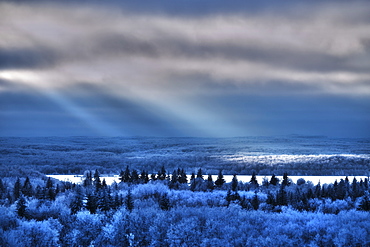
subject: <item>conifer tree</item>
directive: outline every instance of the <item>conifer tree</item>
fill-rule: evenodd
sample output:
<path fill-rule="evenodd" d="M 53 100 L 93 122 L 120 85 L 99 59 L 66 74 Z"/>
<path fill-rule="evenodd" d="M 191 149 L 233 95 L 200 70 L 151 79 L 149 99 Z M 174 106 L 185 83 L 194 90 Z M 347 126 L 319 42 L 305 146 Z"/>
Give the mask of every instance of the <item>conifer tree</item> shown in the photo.
<path fill-rule="evenodd" d="M 99 172 L 96 168 L 94 175 L 94 181 L 93 181 L 96 192 L 97 191 L 100 189 L 101 189 L 102 186 Z"/>
<path fill-rule="evenodd" d="M 321 198 L 322 194 L 321 186 L 320 181 L 315 187 L 314 191 L 315 189 L 314 194 L 315 198 Z"/>
<path fill-rule="evenodd" d="M 228 208 L 232 200 L 232 194 L 230 188 L 227 192 L 226 198 L 227 204 L 227 206 Z"/>
<path fill-rule="evenodd" d="M 236 176 L 236 174 L 234 174 L 232 179 L 231 186 L 231 190 L 235 192 L 238 190 L 238 180 Z"/>
<path fill-rule="evenodd" d="M 98 208 L 98 200 L 94 194 L 92 193 L 90 193 L 87 195 L 85 208 L 92 214 L 95 214 Z"/>
<path fill-rule="evenodd" d="M 33 190 L 32 185 L 28 176 L 27 176 L 25 180 L 24 184 L 21 190 L 23 194 L 24 195 L 28 197 L 32 197 L 33 195 Z"/>
<path fill-rule="evenodd" d="M 159 204 L 161 209 L 164 210 L 169 210 L 171 206 L 170 205 L 170 201 L 168 196 L 167 193 L 163 193 L 163 195 L 162 193 L 159 199 Z"/>
<path fill-rule="evenodd" d="M 351 197 L 353 201 L 357 199 L 356 198 L 363 196 L 363 192 L 359 183 L 358 183 L 356 178 L 354 176 L 353 181 L 351 187 Z"/>
<path fill-rule="evenodd" d="M 106 181 L 105 177 L 102 182 L 101 187 L 104 189 L 106 189 L 108 186 L 106 182 Z"/>
<path fill-rule="evenodd" d="M 190 181 L 195 180 L 195 173 L 193 171 L 191 175 Z"/>
<path fill-rule="evenodd" d="M 50 177 L 49 176 L 46 182 L 45 186 L 47 189 L 52 188 L 53 188 L 53 183 Z"/>
<path fill-rule="evenodd" d="M 215 182 L 215 185 L 219 188 L 221 188 L 225 182 L 224 178 L 223 177 L 222 170 L 219 170 L 218 176 Z"/>
<path fill-rule="evenodd" d="M 286 187 L 283 184 L 281 185 L 276 197 L 276 201 L 277 205 L 284 206 L 288 204 L 287 194 L 284 188 Z"/>
<path fill-rule="evenodd" d="M 5 198 L 7 193 L 7 189 L 4 183 L 0 177 L 0 199 L 4 199 Z"/>
<path fill-rule="evenodd" d="M 56 194 L 53 188 L 48 188 L 50 189 L 46 189 L 46 198 L 50 200 L 55 200 L 56 196 Z"/>
<path fill-rule="evenodd" d="M 128 190 L 127 197 L 126 195 L 125 203 L 126 209 L 130 211 L 131 212 L 133 210 L 134 206 L 133 198 L 132 197 L 131 190 Z"/>
<path fill-rule="evenodd" d="M 260 202 L 257 195 L 257 191 L 255 191 L 255 194 L 252 199 L 251 204 L 254 210 L 258 210 L 260 203 Z"/>
<path fill-rule="evenodd" d="M 180 173 L 179 182 L 183 184 L 185 184 L 189 181 L 187 181 L 187 177 L 186 173 L 184 169 L 181 169 Z"/>
<path fill-rule="evenodd" d="M 178 179 L 179 177 L 176 169 L 175 169 L 172 174 L 171 179 L 171 183 L 173 183 L 173 184 L 178 182 Z"/>
<path fill-rule="evenodd" d="M 370 211 L 370 198 L 368 190 L 363 197 L 359 206 L 360 209 L 364 211 Z"/>
<path fill-rule="evenodd" d="M 213 191 L 214 187 L 214 183 L 211 175 L 209 173 L 206 183 L 206 187 L 208 191 Z"/>
<path fill-rule="evenodd" d="M 255 188 L 259 186 L 256 176 L 256 172 L 254 171 L 253 170 L 252 176 L 250 181 L 250 185 L 251 184 L 253 188 Z"/>
<path fill-rule="evenodd" d="M 19 178 L 17 178 L 16 182 L 15 182 L 13 190 L 13 194 L 14 200 L 18 200 L 19 196 L 20 198 L 21 192 L 21 183 Z"/>
<path fill-rule="evenodd" d="M 343 200 L 345 198 L 346 198 L 347 193 L 346 192 L 346 185 L 344 180 L 342 178 L 341 180 L 338 184 L 336 192 L 336 199 Z"/>
<path fill-rule="evenodd" d="M 6 188 L 1 178 L 0 179 L 0 193 L 4 193 Z"/>
<path fill-rule="evenodd" d="M 45 189 L 43 188 L 39 185 L 37 185 L 35 191 L 35 197 L 38 199 L 45 199 Z"/>
<path fill-rule="evenodd" d="M 87 171 L 85 174 L 85 179 L 83 181 L 83 186 L 86 187 L 90 187 L 92 185 L 93 181 L 92 175 L 91 171 Z"/>
<path fill-rule="evenodd" d="M 133 169 L 135 170 L 132 170 L 131 177 L 131 182 L 134 184 L 138 184 L 139 182 L 139 175 L 137 171 L 138 170 Z"/>
<path fill-rule="evenodd" d="M 270 184 L 273 185 L 277 185 L 279 183 L 279 179 L 277 178 L 276 178 L 275 174 L 273 174 L 270 180 Z"/>
<path fill-rule="evenodd" d="M 291 184 L 288 178 L 288 174 L 286 172 L 283 174 L 283 178 L 282 185 L 287 186 L 289 186 Z"/>
<path fill-rule="evenodd" d="M 127 164 L 125 171 L 121 171 L 120 176 L 120 178 L 121 182 L 126 183 L 132 182 L 131 181 L 131 175 L 130 170 L 128 165 Z"/>
<path fill-rule="evenodd" d="M 199 168 L 197 173 L 197 177 L 196 178 L 204 179 L 203 178 L 202 170 L 203 169 Z"/>
<path fill-rule="evenodd" d="M 110 210 L 112 205 L 112 199 L 109 192 L 108 188 L 104 188 L 100 190 L 99 194 L 98 203 L 98 207 L 102 212 L 106 212 Z"/>
<path fill-rule="evenodd" d="M 161 180 L 165 180 L 166 178 L 166 171 L 164 167 L 165 166 L 162 166 L 160 171 L 158 171 L 158 179 Z"/>
<path fill-rule="evenodd" d="M 190 181 L 190 190 L 194 192 L 196 189 L 197 185 L 197 181 L 194 175 L 194 179 L 193 177 Z M 194 174 L 193 172 L 192 175 Z"/>
<path fill-rule="evenodd" d="M 178 189 L 179 185 L 178 178 L 179 180 L 179 177 L 176 169 L 175 169 L 172 174 L 171 179 L 169 185 L 170 188 L 174 189 Z"/>
<path fill-rule="evenodd" d="M 244 195 L 240 200 L 240 206 L 244 209 L 248 210 L 252 210 L 253 207 L 250 201 L 251 200 L 246 199 L 246 198 Z"/>
<path fill-rule="evenodd" d="M 18 216 L 21 217 L 21 218 L 26 217 L 26 210 L 27 206 L 26 205 L 26 201 L 23 195 L 20 195 L 20 196 L 16 204 L 16 211 Z"/>
<path fill-rule="evenodd" d="M 70 204 L 71 213 L 74 214 L 75 214 L 82 209 L 84 205 L 83 204 L 83 197 L 84 199 L 82 188 L 79 186 L 77 186 L 74 196 Z"/>
<path fill-rule="evenodd" d="M 272 205 L 272 206 L 276 206 L 277 205 L 276 202 L 274 195 L 269 191 L 268 190 L 267 196 L 266 203 Z"/>

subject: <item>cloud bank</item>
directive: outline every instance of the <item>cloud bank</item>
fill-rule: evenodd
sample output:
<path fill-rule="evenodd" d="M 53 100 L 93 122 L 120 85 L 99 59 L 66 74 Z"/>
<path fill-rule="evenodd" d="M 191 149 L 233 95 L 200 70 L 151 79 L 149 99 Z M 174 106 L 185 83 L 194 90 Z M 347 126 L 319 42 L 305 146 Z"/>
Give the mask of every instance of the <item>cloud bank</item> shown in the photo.
<path fill-rule="evenodd" d="M 0 40 L 0 94 L 22 93 L 34 90 L 77 117 L 85 116 L 85 121 L 100 122 L 88 116 L 95 115 L 98 108 L 111 109 L 110 103 L 85 107 L 80 105 L 79 99 L 101 98 L 101 91 L 120 102 L 130 102 L 139 113 L 133 114 L 125 108 L 122 112 L 134 119 L 132 126 L 145 125 L 152 121 L 138 116 L 150 115 L 160 130 L 165 126 L 174 126 L 174 132 L 188 128 L 187 134 L 209 132 L 211 136 L 227 126 L 227 135 L 251 134 L 234 118 L 245 111 L 224 107 L 234 96 L 241 96 L 240 105 L 248 106 L 254 103 L 244 99 L 246 95 L 259 95 L 267 100 L 278 97 L 330 97 L 361 98 L 359 117 L 369 112 L 367 98 L 370 94 L 370 23 L 369 14 L 370 4 L 366 2 L 310 4 L 263 8 L 250 5 L 243 6 L 242 11 L 237 8 L 220 8 L 219 2 L 213 8 L 205 6 L 203 11 L 184 8 L 182 12 L 167 2 L 165 8 L 146 8 L 127 3 L 110 2 L 89 4 L 76 2 L 47 2 L 37 1 L 30 3 L 0 2 L 0 29 L 4 35 Z M 210 104 L 212 100 L 226 109 L 215 114 Z M 225 118 L 219 115 L 227 112 Z M 204 103 L 207 97 L 213 98 Z M 103 129 L 116 129 L 112 126 Z M 191 129 L 197 125 L 197 131 Z M 258 110 L 261 105 L 254 105 Z"/>

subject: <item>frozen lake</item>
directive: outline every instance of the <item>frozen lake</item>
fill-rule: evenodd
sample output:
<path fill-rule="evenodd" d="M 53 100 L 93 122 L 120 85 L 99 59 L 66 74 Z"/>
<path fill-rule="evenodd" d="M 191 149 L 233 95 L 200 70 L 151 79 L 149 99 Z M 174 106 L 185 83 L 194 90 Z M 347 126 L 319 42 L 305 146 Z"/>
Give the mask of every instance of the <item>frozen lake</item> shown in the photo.
<path fill-rule="evenodd" d="M 334 183 L 337 179 L 338 183 L 341 179 L 345 179 L 346 176 L 288 176 L 295 184 L 299 178 L 303 178 L 307 181 L 311 181 L 315 185 L 319 182 L 322 184 Z M 83 175 L 47 175 L 47 176 L 63 181 L 67 181 L 78 184 L 82 182 L 84 178 Z M 101 180 L 105 179 L 107 184 L 112 184 L 114 181 L 118 183 L 120 182 L 118 174 L 114 176 L 101 176 Z M 241 175 L 237 176 L 238 180 L 244 182 L 249 182 L 251 178 L 251 175 Z M 264 176 L 256 175 L 259 184 L 262 184 L 263 179 L 266 177 L 269 181 L 271 178 L 271 176 Z M 353 178 L 356 177 L 357 181 L 360 181 L 360 179 L 364 179 L 369 177 L 367 176 L 348 176 L 350 182 L 352 182 Z M 233 175 L 224 175 L 225 182 L 231 182 Z M 211 175 L 214 181 L 217 179 L 217 175 Z M 281 182 L 283 176 L 276 176 Z M 204 179 L 207 179 L 207 175 L 204 175 Z M 190 182 L 190 175 L 188 175 L 188 179 Z"/>

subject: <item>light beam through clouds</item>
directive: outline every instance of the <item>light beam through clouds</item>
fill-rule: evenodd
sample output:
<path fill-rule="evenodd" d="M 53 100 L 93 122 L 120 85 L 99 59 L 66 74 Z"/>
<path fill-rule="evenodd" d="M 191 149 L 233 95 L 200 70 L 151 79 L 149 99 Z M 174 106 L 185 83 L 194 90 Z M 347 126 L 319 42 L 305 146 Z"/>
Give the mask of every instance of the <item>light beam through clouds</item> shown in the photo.
<path fill-rule="evenodd" d="M 28 86 L 40 92 L 74 116 L 87 123 L 100 134 L 113 135 L 180 135 L 231 136 L 261 134 L 275 134 L 292 132 L 352 136 L 370 136 L 369 123 L 370 69 L 370 22 L 369 15 L 370 3 L 363 1 L 349 3 L 325 1 L 321 3 L 305 2 L 301 5 L 285 3 L 284 8 L 262 3 L 257 8 L 217 8 L 192 13 L 189 9 L 173 11 L 168 2 L 163 1 L 163 8 L 146 9 L 132 3 L 110 1 L 104 2 L 48 2 L 40 1 L 15 3 L 10 1 L 0 3 L 0 94 L 4 95 L 24 90 Z M 102 92 L 113 97 L 132 102 L 131 108 L 110 108 L 109 104 L 101 104 L 98 113 L 71 99 L 79 85 L 90 85 L 98 90 L 80 93 L 88 95 L 91 100 Z M 333 109 L 331 98 L 342 98 L 348 107 Z M 298 95 L 302 95 L 297 108 L 289 112 L 285 106 L 296 101 Z M 273 110 L 255 102 L 266 102 L 271 105 L 283 105 L 285 109 Z M 310 109 L 310 96 L 322 104 L 319 109 Z M 288 117 L 285 123 L 276 124 L 276 112 Z M 305 116 L 311 116 L 310 123 L 317 129 L 309 129 Z M 352 116 L 347 118 L 338 118 L 345 113 Z M 154 121 L 152 126 L 144 121 Z M 6 101 L 2 111 L 6 113 Z M 8 132 L 4 128 L 0 134 Z M 333 125 L 333 132 L 328 130 Z"/>

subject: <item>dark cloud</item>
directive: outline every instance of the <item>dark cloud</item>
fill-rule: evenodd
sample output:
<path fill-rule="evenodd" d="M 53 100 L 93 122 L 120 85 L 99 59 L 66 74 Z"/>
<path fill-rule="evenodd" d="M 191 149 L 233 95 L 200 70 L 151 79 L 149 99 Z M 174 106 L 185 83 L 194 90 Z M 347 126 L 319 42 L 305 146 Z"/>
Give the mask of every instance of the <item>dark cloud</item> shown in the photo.
<path fill-rule="evenodd" d="M 12 69 L 39 68 L 53 66 L 55 63 L 57 58 L 55 54 L 49 50 L 38 48 L 29 49 L 23 48 L 17 49 L 0 49 L 0 70 L 5 69 Z"/>

